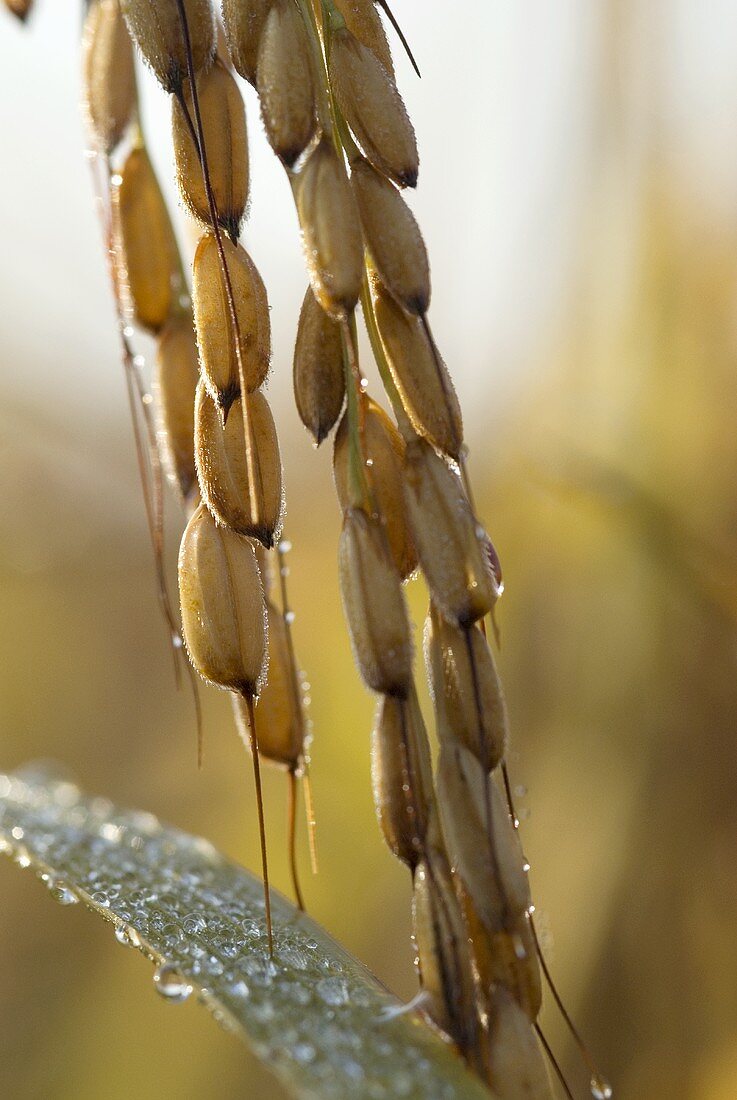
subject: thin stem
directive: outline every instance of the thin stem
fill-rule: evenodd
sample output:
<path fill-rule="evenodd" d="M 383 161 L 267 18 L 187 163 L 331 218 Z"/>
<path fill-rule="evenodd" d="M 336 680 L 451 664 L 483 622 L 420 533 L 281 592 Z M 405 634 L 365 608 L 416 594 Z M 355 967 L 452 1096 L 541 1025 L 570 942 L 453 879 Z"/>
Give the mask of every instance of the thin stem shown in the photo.
<path fill-rule="evenodd" d="M 539 1024 L 535 1022 L 534 1027 L 535 1031 L 561 1085 L 565 1093 L 568 1100 L 574 1100 L 573 1094 L 567 1082 L 560 1066 Z"/>
<path fill-rule="evenodd" d="M 181 668 L 178 657 L 183 651 L 183 640 L 180 627 L 174 613 L 169 595 L 164 566 L 163 499 L 163 479 L 154 423 L 148 405 L 143 401 L 144 393 L 134 353 L 128 338 L 118 270 L 115 260 L 115 242 L 112 212 L 112 186 L 109 160 L 95 147 L 92 165 L 93 187 L 107 259 L 110 280 L 133 430 L 136 455 L 149 533 L 153 549 L 158 600 L 167 626 L 177 686 L 181 684 Z M 189 662 L 185 659 L 184 663 L 194 700 L 196 724 L 198 767 L 202 764 L 203 740 L 203 724 L 197 678 Z M 104 173 L 95 170 L 101 163 Z M 103 195 L 103 179 L 107 205 Z"/>
<path fill-rule="evenodd" d="M 600 1079 L 600 1075 L 586 1044 L 566 1008 L 558 991 L 543 954 L 533 916 L 529 914 L 528 919 L 540 965 L 549 988 L 558 1009 L 572 1036 L 587 1067 L 593 1079 Z"/>
<path fill-rule="evenodd" d="M 302 911 L 306 910 L 300 886 L 296 856 L 296 837 L 297 817 L 296 813 L 297 791 L 297 777 L 295 771 L 292 767 L 288 773 L 288 819 L 287 823 L 288 841 L 289 862 L 292 885 L 298 908 Z"/>
<path fill-rule="evenodd" d="M 269 955 L 273 958 L 273 933 L 266 839 L 266 834 L 263 797 L 260 768 L 260 755 L 255 720 L 253 696 L 249 690 L 241 692 L 246 704 L 253 769 L 254 782 L 257 805 L 263 881 L 264 885 L 264 896 Z"/>
<path fill-rule="evenodd" d="M 532 936 L 536 954 L 547 985 L 556 1005 L 578 1048 L 579 1052 L 593 1079 L 600 1080 L 600 1074 L 586 1043 L 565 1006 L 549 968 L 542 950 L 533 914 L 529 911 L 527 917 Z M 515 808 L 510 777 L 507 763 L 503 762 L 501 766 L 506 799 L 511 820 L 515 830 L 519 830 L 520 822 Z"/>
<path fill-rule="evenodd" d="M 421 78 L 421 74 L 417 63 L 406 38 L 402 30 L 389 6 L 387 0 L 374 0 L 382 8 L 397 34 L 414 70 L 419 78 Z"/>
<path fill-rule="evenodd" d="M 306 774 L 307 764 L 304 755 L 304 745 L 306 733 L 304 703 L 291 626 L 293 616 L 288 596 L 286 554 L 285 543 L 282 539 L 276 547 L 281 599 L 281 612 L 284 622 L 290 669 L 290 689 L 293 695 L 294 708 L 300 724 L 300 741 L 303 754 L 300 762 L 306 783 Z M 307 814 L 308 841 L 312 866 L 315 873 L 317 865 L 314 812 Z"/>
<path fill-rule="evenodd" d="M 316 823 L 313 794 L 308 759 L 304 763 L 304 769 L 302 777 L 302 783 L 308 834 L 308 839 L 312 874 L 315 875 L 319 872 L 316 839 Z"/>

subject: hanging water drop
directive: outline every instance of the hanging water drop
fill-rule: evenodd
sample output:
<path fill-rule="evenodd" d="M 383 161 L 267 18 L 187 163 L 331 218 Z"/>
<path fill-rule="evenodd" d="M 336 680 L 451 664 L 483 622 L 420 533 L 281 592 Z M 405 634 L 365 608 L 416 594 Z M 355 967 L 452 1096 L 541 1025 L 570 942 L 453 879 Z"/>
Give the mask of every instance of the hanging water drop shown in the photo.
<path fill-rule="evenodd" d="M 172 964 L 163 964 L 156 969 L 154 976 L 154 984 L 158 993 L 171 1003 L 180 1003 L 184 1001 L 191 995 L 193 988 L 191 984 L 178 968 Z"/>
<path fill-rule="evenodd" d="M 613 1094 L 613 1090 L 611 1086 L 605 1079 L 598 1075 L 594 1075 L 591 1079 L 590 1086 L 591 1093 L 595 1100 L 611 1100 Z"/>
<path fill-rule="evenodd" d="M 115 927 L 115 937 L 120 944 L 127 947 L 136 948 L 140 947 L 140 939 L 137 932 L 132 927 L 121 924 Z"/>
<path fill-rule="evenodd" d="M 77 895 L 68 887 L 63 882 L 57 881 L 50 881 L 48 885 L 51 897 L 60 904 L 66 906 L 78 903 L 79 899 Z"/>

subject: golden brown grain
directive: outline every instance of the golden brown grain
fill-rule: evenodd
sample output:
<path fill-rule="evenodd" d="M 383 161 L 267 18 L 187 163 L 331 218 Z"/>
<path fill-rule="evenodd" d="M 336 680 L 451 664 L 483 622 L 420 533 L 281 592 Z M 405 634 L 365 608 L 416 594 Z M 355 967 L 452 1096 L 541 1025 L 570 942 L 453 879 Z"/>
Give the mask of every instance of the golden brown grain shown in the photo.
<path fill-rule="evenodd" d="M 283 508 L 282 471 L 276 428 L 268 402 L 259 390 L 248 397 L 247 408 L 256 484 L 251 483 L 243 416 L 238 398 L 225 425 L 217 405 L 201 382 L 198 388 L 195 412 L 195 457 L 202 499 L 218 522 L 241 534 L 257 539 L 267 547 L 273 546 L 281 527 Z"/>
<path fill-rule="evenodd" d="M 159 420 L 158 437 L 166 470 L 171 481 L 176 485 L 182 498 L 187 500 L 197 485 L 194 452 L 194 402 L 199 376 L 198 358 L 191 311 L 187 310 L 172 317 L 160 333 L 157 345 L 154 391 Z"/>
<path fill-rule="evenodd" d="M 88 10 L 83 35 L 83 84 L 84 106 L 88 124 L 97 145 L 102 152 L 108 154 L 118 145 L 133 115 L 136 103 L 136 88 L 133 46 L 121 12 L 118 0 L 95 0 Z"/>
<path fill-rule="evenodd" d="M 457 460 L 460 456 L 463 444 L 463 425 L 457 396 L 446 367 L 428 336 L 421 319 L 407 314 L 376 278 L 372 284 L 373 302 L 377 326 L 393 380 L 405 410 L 416 432 L 426 438 L 437 448 Z"/>
<path fill-rule="evenodd" d="M 404 491 L 404 474 L 403 467 L 405 444 L 397 429 L 382 408 L 369 398 L 365 403 L 364 416 L 363 449 L 362 456 L 366 465 L 366 476 L 379 517 L 384 525 L 389 548 L 400 577 L 404 579 L 411 575 L 417 567 L 417 555 L 408 522 Z M 351 505 L 350 476 L 351 448 L 348 416 L 344 415 L 336 434 L 333 461 L 333 468 L 337 493 L 342 508 L 346 510 Z"/>
<path fill-rule="evenodd" d="M 310 142 L 316 129 L 315 92 L 309 48 L 303 19 L 293 0 L 274 0 L 262 30 L 259 48 L 256 81 L 260 99 L 263 121 L 270 144 L 285 165 L 291 167 Z"/>
<path fill-rule="evenodd" d="M 317 446 L 324 440 L 339 416 L 345 400 L 345 380 L 341 334 L 338 324 L 329 317 L 316 300 L 312 289 L 308 286 L 300 313 L 293 362 L 293 383 L 295 400 L 301 421 L 311 434 Z"/>
<path fill-rule="evenodd" d="M 486 773 L 495 768 L 503 758 L 508 736 L 508 723 L 505 701 L 492 653 L 482 632 L 476 626 L 462 628 L 452 624 L 432 604 L 425 627 L 425 655 L 440 737 L 444 740 L 457 740 L 475 755 Z"/>
<path fill-rule="evenodd" d="M 120 171 L 120 182 L 113 192 L 114 211 L 119 243 L 122 280 L 128 289 L 135 317 L 139 324 L 156 332 L 163 326 L 169 317 L 176 299 L 180 277 L 177 244 L 166 206 L 147 151 L 142 147 L 134 147 L 128 155 Z"/>
<path fill-rule="evenodd" d="M 148 65 L 167 92 L 180 92 L 188 72 L 185 38 L 176 0 L 121 0 L 121 6 L 131 35 Z M 199 72 L 211 64 L 215 51 L 214 15 L 210 0 L 184 0 L 195 71 Z"/>
<path fill-rule="evenodd" d="M 234 334 L 226 288 L 223 280 L 218 249 L 214 234 L 208 232 L 200 239 L 193 262 L 193 306 L 202 373 L 209 392 L 226 414 L 239 394 L 240 386 L 236 338 L 239 342 L 247 387 L 250 393 L 262 384 L 268 372 L 270 357 L 270 323 L 262 289 L 254 275 L 254 268 L 245 250 L 226 239 L 222 242 L 234 297 L 239 335 Z"/>
<path fill-rule="evenodd" d="M 346 29 L 338 29 L 332 36 L 330 59 L 330 79 L 337 103 L 364 154 L 376 169 L 400 186 L 414 187 L 417 182 L 419 163 L 415 134 L 404 105 L 393 78 L 372 50 L 362 44 Z"/>
<path fill-rule="evenodd" d="M 220 687 L 238 691 L 248 697 L 258 694 L 266 669 L 267 641 L 265 601 L 254 550 L 249 540 L 224 527 L 217 525 L 206 508 L 201 504 L 190 520 L 183 535 L 179 557 L 179 583 L 183 629 L 188 652 L 193 665 L 202 677 Z"/>
<path fill-rule="evenodd" d="M 404 698 L 411 685 L 412 647 L 409 622 L 400 580 L 389 554 L 381 526 L 361 510 L 353 508 L 346 511 L 339 547 L 339 575 L 343 602 L 357 665 L 366 684 L 375 691 Z"/>
<path fill-rule="evenodd" d="M 249 167 L 245 109 L 239 89 L 230 72 L 220 60 L 216 59 L 212 67 L 197 76 L 197 89 L 201 118 L 204 131 L 210 181 L 220 222 L 235 244 L 248 201 Z M 178 184 L 184 202 L 193 215 L 207 226 L 211 223 L 210 207 L 203 176 L 198 147 L 189 124 L 193 111 L 191 90 L 186 88 L 183 95 L 183 105 L 174 98 L 172 104 L 172 131 Z"/>
<path fill-rule="evenodd" d="M 305 258 L 315 296 L 326 311 L 337 318 L 344 318 L 355 307 L 360 293 L 363 274 L 363 243 L 357 204 L 343 165 L 339 161 L 330 143 L 324 138 L 310 155 L 295 181 L 295 190 Z"/>
<path fill-rule="evenodd" d="M 258 54 L 263 29 L 274 0 L 222 0 L 221 10 L 224 30 L 230 56 L 236 71 L 255 86 Z"/>
<path fill-rule="evenodd" d="M 405 459 L 405 495 L 412 534 L 420 562 L 433 598 L 443 615 L 450 621 L 462 626 L 468 626 L 489 612 L 495 603 L 496 593 L 483 556 L 475 519 L 459 477 L 428 443 L 418 438 L 407 445 Z"/>
<path fill-rule="evenodd" d="M 409 313 L 426 313 L 430 300 L 430 273 L 426 248 L 418 225 L 412 213 L 396 187 L 364 160 L 358 160 L 351 165 L 351 179 L 358 206 L 367 249 L 377 273 L 384 286 Z"/>

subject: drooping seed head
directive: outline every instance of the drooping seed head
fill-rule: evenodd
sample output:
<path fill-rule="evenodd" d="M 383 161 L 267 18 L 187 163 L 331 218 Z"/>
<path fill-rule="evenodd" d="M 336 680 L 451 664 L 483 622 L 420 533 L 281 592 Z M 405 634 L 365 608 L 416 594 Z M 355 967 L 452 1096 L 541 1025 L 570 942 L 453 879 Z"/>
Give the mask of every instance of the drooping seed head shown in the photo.
<path fill-rule="evenodd" d="M 312 139 L 316 128 L 315 93 L 309 45 L 303 18 L 293 0 L 273 0 L 261 34 L 258 56 L 256 81 L 265 129 L 271 146 L 286 166 L 291 168 Z"/>
<path fill-rule="evenodd" d="M 180 93 L 188 74 L 186 42 L 177 0 L 121 0 L 121 6 L 131 35 L 149 67 L 167 92 Z M 210 0 L 183 0 L 188 27 L 195 73 L 211 65 L 215 49 L 215 34 L 214 15 Z"/>
<path fill-rule="evenodd" d="M 109 154 L 121 140 L 130 122 L 136 104 L 136 88 L 133 46 L 121 12 L 118 0 L 96 0 L 89 8 L 84 25 L 83 84 L 84 106 L 90 132 L 102 152 Z"/>
<path fill-rule="evenodd" d="M 237 241 L 248 200 L 249 176 L 248 146 L 244 103 L 235 80 L 224 64 L 217 57 L 212 67 L 199 75 L 196 82 L 211 185 L 219 220 L 233 241 Z M 181 104 L 174 98 L 172 108 L 172 129 L 178 183 L 183 200 L 193 216 L 209 227 L 212 223 L 209 204 L 198 150 Z M 187 86 L 182 97 L 190 116 L 194 118 L 191 89 Z"/>
<path fill-rule="evenodd" d="M 457 740 L 476 756 L 486 773 L 496 767 L 504 755 L 508 734 L 507 712 L 502 689 L 491 650 L 484 636 L 476 626 L 463 628 L 450 624 L 432 603 L 425 627 L 425 656 L 440 738 Z"/>
<path fill-rule="evenodd" d="M 400 579 L 389 554 L 384 533 L 377 521 L 370 519 L 362 510 L 353 508 L 346 511 L 339 547 L 339 573 L 342 598 L 356 661 L 364 681 L 373 691 L 405 698 L 412 682 L 412 645 L 409 621 Z"/>
<path fill-rule="evenodd" d="M 257 61 L 261 38 L 266 19 L 272 7 L 273 0 L 221 0 L 222 21 L 229 52 L 234 67 L 238 73 L 254 86 L 256 82 Z"/>
<path fill-rule="evenodd" d="M 437 791 L 443 831 L 454 869 L 466 888 L 480 919 L 490 932 L 513 932 L 531 904 L 530 890 L 519 839 L 509 816 L 506 804 L 494 780 L 486 774 L 476 758 L 463 746 L 446 742 L 441 748 L 437 769 Z"/>
<path fill-rule="evenodd" d="M 427 831 L 429 807 L 433 789 L 429 744 L 422 716 L 413 687 L 406 700 L 384 696 L 379 705 L 372 734 L 371 749 L 373 793 L 378 819 L 387 845 L 396 856 L 414 870 L 423 853 L 423 842 Z"/>
<path fill-rule="evenodd" d="M 156 333 L 168 319 L 177 295 L 180 276 L 177 243 L 163 196 L 146 149 L 136 146 L 129 153 L 121 170 L 119 184 L 113 186 L 113 211 L 119 250 L 117 260 L 122 282 L 127 287 L 137 322 Z"/>
<path fill-rule="evenodd" d="M 392 376 L 404 408 L 416 432 L 450 457 L 458 459 L 463 445 L 463 429 L 461 413 L 456 393 L 446 367 L 428 334 L 422 318 L 408 315 L 377 278 L 372 283 L 373 301 L 377 325 Z"/>
<path fill-rule="evenodd" d="M 202 374 L 210 394 L 226 415 L 241 389 L 236 340 L 217 243 L 213 233 L 205 233 L 199 242 L 193 262 L 193 307 Z M 247 389 L 250 393 L 262 384 L 268 372 L 270 357 L 270 324 L 265 292 L 259 275 L 245 250 L 224 237 L 222 243 L 233 293 L 240 349 Z"/>
<path fill-rule="evenodd" d="M 167 475 L 186 502 L 197 485 L 194 455 L 194 404 L 199 375 L 198 359 L 191 312 L 187 311 L 173 316 L 160 333 L 157 347 L 154 389 L 158 418 L 157 437 Z"/>
<path fill-rule="evenodd" d="M 306 724 L 299 686 L 294 684 L 284 616 L 273 603 L 267 601 L 268 633 L 268 678 L 260 693 L 255 711 L 257 737 L 260 755 L 266 760 L 294 771 L 299 770 L 305 751 Z M 247 703 L 240 695 L 232 695 L 232 702 L 240 734 L 246 746 L 250 747 Z"/>
<path fill-rule="evenodd" d="M 352 165 L 351 180 L 356 197 L 367 248 L 377 273 L 384 286 L 408 312 L 420 314 L 427 312 L 430 299 L 430 272 L 426 249 L 418 224 L 406 203 L 393 184 L 377 171 L 364 159 Z"/>
<path fill-rule="evenodd" d="M 217 525 L 204 505 L 200 505 L 185 529 L 179 555 L 179 586 L 184 637 L 192 665 L 202 677 L 218 686 L 252 696 L 258 693 L 266 667 L 267 633 L 265 601 L 254 550 L 249 540 L 224 527 Z"/>
<path fill-rule="evenodd" d="M 418 438 L 407 444 L 405 458 L 405 495 L 410 527 L 420 562 L 433 599 L 442 613 L 449 621 L 461 626 L 469 626 L 490 611 L 496 599 L 496 592 L 484 560 L 476 523 L 459 477 L 425 440 Z"/>
<path fill-rule="evenodd" d="M 422 988 L 429 998 L 429 1014 L 436 1024 L 455 1040 L 461 1051 L 467 1056 L 476 1049 L 480 1034 L 472 968 L 466 934 L 446 861 L 433 853 L 419 864 L 414 874 L 413 923 Z"/>
<path fill-rule="evenodd" d="M 318 447 L 331 430 L 341 412 L 345 397 L 345 379 L 341 336 L 339 326 L 321 307 L 314 296 L 312 289 L 308 287 L 301 309 L 296 340 L 293 365 L 293 380 L 295 400 L 301 421 L 311 433 Z"/>
<path fill-rule="evenodd" d="M 408 522 L 403 482 L 404 478 L 403 464 L 405 445 L 400 433 L 384 410 L 371 399 L 367 399 L 365 405 L 363 442 L 365 451 L 366 477 L 372 491 L 379 518 L 384 525 L 387 540 L 394 563 L 402 579 L 406 579 L 417 567 L 417 556 Z M 351 504 L 349 468 L 351 459 L 348 417 L 344 414 L 335 438 L 333 469 L 337 493 L 342 509 L 347 510 Z"/>
<path fill-rule="evenodd" d="M 545 1061 L 539 1042 L 528 1018 L 509 992 L 502 985 L 494 992 L 489 1023 L 489 1053 L 488 1062 L 491 1070 L 490 1085 L 494 1093 L 509 1100 L 552 1100 L 553 1095 Z"/>
<path fill-rule="evenodd" d="M 225 425 L 217 405 L 203 383 L 199 383 L 195 411 L 195 456 L 198 478 L 203 501 L 218 521 L 242 535 L 257 539 L 267 547 L 272 547 L 281 526 L 283 511 L 282 470 L 276 429 L 268 402 L 259 390 L 249 394 L 246 406 L 251 450 L 250 461 L 247 451 L 247 440 L 240 397 L 235 401 Z"/>
<path fill-rule="evenodd" d="M 294 183 L 298 214 L 302 232 L 304 252 L 313 291 L 321 306 L 335 318 L 343 318 L 355 307 L 360 293 L 363 274 L 363 242 L 357 204 L 343 165 L 339 161 L 329 141 L 324 138 L 313 151 L 301 169 Z"/>
<path fill-rule="evenodd" d="M 365 46 L 374 53 L 392 78 L 394 74 L 393 64 L 388 39 L 380 16 L 377 10 L 374 0 L 333 0 L 335 6 L 341 14 L 350 33 Z"/>
<path fill-rule="evenodd" d="M 364 154 L 379 171 L 402 187 L 417 185 L 419 162 L 415 134 L 404 104 L 391 75 L 373 52 L 344 28 L 336 31 L 332 37 L 329 63 L 331 83 L 338 105 Z"/>

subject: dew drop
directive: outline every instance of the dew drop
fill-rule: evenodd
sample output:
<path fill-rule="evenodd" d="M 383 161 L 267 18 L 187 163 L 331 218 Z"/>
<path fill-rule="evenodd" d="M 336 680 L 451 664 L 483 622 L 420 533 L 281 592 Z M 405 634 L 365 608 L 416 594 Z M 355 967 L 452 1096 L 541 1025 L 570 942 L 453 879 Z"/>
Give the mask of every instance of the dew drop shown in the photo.
<path fill-rule="evenodd" d="M 201 914 L 193 913 L 185 917 L 183 923 L 183 930 L 188 936 L 193 935 L 200 935 L 205 932 L 207 925 L 205 918 Z"/>
<path fill-rule="evenodd" d="M 366 460 L 365 465 L 370 468 L 373 467 L 374 463 L 373 459 L 369 458 L 367 459 Z"/>
<path fill-rule="evenodd" d="M 291 625 L 295 620 L 295 612 L 291 610 L 284 613 L 284 618 L 287 623 Z"/>
<path fill-rule="evenodd" d="M 24 836 L 24 832 L 23 828 L 19 826 L 15 826 L 11 831 L 11 836 L 16 840 L 22 840 Z"/>
<path fill-rule="evenodd" d="M 362 377 L 360 381 L 360 388 L 363 393 L 368 389 L 369 382 L 366 377 Z"/>
<path fill-rule="evenodd" d="M 290 552 L 292 548 L 292 542 L 286 539 L 284 539 L 279 542 L 278 547 L 280 553 L 285 554 Z"/>
<path fill-rule="evenodd" d="M 111 176 L 110 182 L 112 186 L 117 187 L 122 186 L 123 179 L 121 175 L 116 173 Z M 93 153 L 91 160 L 97 155 Z"/>
<path fill-rule="evenodd" d="M 605 1079 L 595 1074 L 591 1079 L 590 1086 L 591 1093 L 595 1100 L 611 1100 L 613 1094 L 613 1090 L 611 1086 Z"/>
<path fill-rule="evenodd" d="M 154 975 L 154 985 L 158 993 L 171 1003 L 180 1003 L 184 1001 L 191 995 L 193 987 L 177 967 L 171 964 L 164 964 L 156 968 Z"/>
<path fill-rule="evenodd" d="M 77 895 L 67 886 L 63 882 L 57 881 L 53 881 L 48 884 L 51 897 L 61 905 L 69 906 L 78 903 L 79 899 Z"/>
<path fill-rule="evenodd" d="M 292 1052 L 295 1060 L 301 1064 L 307 1064 L 313 1061 L 316 1055 L 315 1047 L 308 1043 L 302 1042 L 295 1045 Z"/>
<path fill-rule="evenodd" d="M 115 937 L 120 944 L 127 947 L 136 948 L 140 946 L 140 939 L 136 931 L 131 927 L 122 924 L 115 927 Z"/>
<path fill-rule="evenodd" d="M 520 936 L 514 935 L 512 938 L 513 947 L 516 958 L 522 961 L 527 958 L 527 952 L 523 942 Z"/>
<path fill-rule="evenodd" d="M 325 1004 L 332 1006 L 344 1005 L 348 1000 L 348 991 L 347 986 L 344 980 L 337 978 L 325 978 L 317 982 L 316 987 L 316 991 Z"/>

